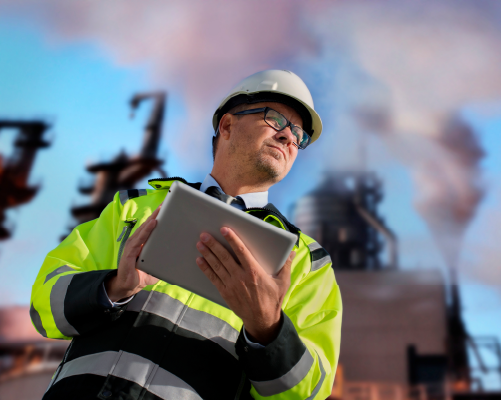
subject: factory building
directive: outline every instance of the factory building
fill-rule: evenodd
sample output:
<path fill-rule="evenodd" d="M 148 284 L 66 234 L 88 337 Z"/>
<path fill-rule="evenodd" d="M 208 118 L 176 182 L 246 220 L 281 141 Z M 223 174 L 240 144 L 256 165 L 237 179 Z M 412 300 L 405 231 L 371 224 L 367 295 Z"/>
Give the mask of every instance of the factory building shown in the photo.
<path fill-rule="evenodd" d="M 467 352 L 468 343 L 474 346 L 475 342 L 467 333 L 461 317 L 458 287 L 437 269 L 402 270 L 398 268 L 397 238 L 378 214 L 377 207 L 383 196 L 381 180 L 372 172 L 334 172 L 326 174 L 319 187 L 299 200 L 295 205 L 293 219 L 303 232 L 317 240 L 330 253 L 343 301 L 342 333 L 339 365 L 331 399 L 356 400 L 399 400 L 408 399 L 431 400 L 501 398 L 501 394 L 472 392 L 476 382 L 472 378 Z"/>

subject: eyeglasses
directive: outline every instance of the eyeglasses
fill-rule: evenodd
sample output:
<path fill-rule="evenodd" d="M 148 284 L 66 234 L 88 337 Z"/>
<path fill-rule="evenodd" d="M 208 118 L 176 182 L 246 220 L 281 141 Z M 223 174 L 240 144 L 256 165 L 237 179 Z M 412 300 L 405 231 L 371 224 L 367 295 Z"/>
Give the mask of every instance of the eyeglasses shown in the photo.
<path fill-rule="evenodd" d="M 241 115 L 254 114 L 264 112 L 264 121 L 271 127 L 277 131 L 281 131 L 290 126 L 291 131 L 297 141 L 293 141 L 294 145 L 300 149 L 304 149 L 310 144 L 311 140 L 310 135 L 305 132 L 302 128 L 293 124 L 284 116 L 280 113 L 268 107 L 260 108 L 245 110 L 232 115 Z"/>

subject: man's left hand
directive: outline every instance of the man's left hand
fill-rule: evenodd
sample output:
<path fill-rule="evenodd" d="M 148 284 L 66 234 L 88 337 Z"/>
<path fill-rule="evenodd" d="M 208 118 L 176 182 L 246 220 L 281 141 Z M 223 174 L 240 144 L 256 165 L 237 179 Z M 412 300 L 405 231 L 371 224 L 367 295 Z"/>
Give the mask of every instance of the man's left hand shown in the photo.
<path fill-rule="evenodd" d="M 232 311 L 242 319 L 245 327 L 246 333 L 259 343 L 265 345 L 273 341 L 278 334 L 281 322 L 281 308 L 284 297 L 290 285 L 291 265 L 296 253 L 292 251 L 284 266 L 276 276 L 271 276 L 266 273 L 232 229 L 222 227 L 221 232 L 232 248 L 238 260 L 234 259 L 224 246 L 207 233 L 202 233 L 196 249 L 204 256 L 196 259 L 199 267 L 215 286 Z"/>

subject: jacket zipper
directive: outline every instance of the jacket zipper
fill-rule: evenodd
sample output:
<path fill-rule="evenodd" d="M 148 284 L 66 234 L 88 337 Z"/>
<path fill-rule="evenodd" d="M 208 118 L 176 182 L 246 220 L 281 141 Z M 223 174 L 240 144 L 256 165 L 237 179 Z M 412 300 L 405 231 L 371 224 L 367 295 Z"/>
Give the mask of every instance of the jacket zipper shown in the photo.
<path fill-rule="evenodd" d="M 126 242 L 128 239 L 131 232 L 135 225 L 136 225 L 137 221 L 138 220 L 134 219 L 129 221 L 125 219 L 125 223 L 128 224 L 127 229 L 124 234 L 120 244 L 117 260 L 117 269 L 120 262 L 121 258 Z"/>

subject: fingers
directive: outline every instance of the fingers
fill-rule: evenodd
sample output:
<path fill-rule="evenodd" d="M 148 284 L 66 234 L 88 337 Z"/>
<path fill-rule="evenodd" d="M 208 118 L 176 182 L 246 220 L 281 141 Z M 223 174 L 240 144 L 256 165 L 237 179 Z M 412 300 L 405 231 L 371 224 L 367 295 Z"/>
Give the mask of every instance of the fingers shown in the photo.
<path fill-rule="evenodd" d="M 232 256 L 223 248 L 227 254 L 221 259 L 214 254 L 212 250 L 201 242 L 197 242 L 197 250 L 202 254 L 205 261 L 209 265 L 212 270 L 219 278 L 224 284 L 231 276 L 226 265 L 230 260 L 234 263 Z M 219 243 L 212 238 L 212 242 L 209 238 L 209 240 L 206 244 L 210 243 L 213 248 L 215 244 L 214 242 Z"/>
<path fill-rule="evenodd" d="M 203 257 L 198 257 L 196 260 L 198 266 L 205 275 L 216 287 L 220 293 L 224 291 L 225 287 L 224 283 L 222 281 L 218 275 L 213 271 L 211 267 Z"/>
<path fill-rule="evenodd" d="M 241 267 L 240 267 L 235 259 L 223 245 L 210 235 L 206 233 L 202 233 L 200 237 L 202 244 L 208 248 L 212 254 L 208 254 L 209 259 L 204 256 L 216 273 L 220 272 L 214 269 L 218 267 L 216 260 L 221 263 L 230 275 L 236 274 L 237 272 L 241 271 Z M 215 260 L 214 264 L 210 261 Z"/>
<path fill-rule="evenodd" d="M 233 230 L 229 228 L 223 227 L 220 231 L 230 245 L 239 260 L 242 267 L 245 271 L 249 271 L 256 262 L 254 257 L 242 241 L 236 234 Z"/>
<path fill-rule="evenodd" d="M 146 228 L 148 223 L 152 220 L 156 220 L 156 218 L 161 208 L 163 203 L 161 203 L 153 213 L 146 219 L 144 223 L 141 224 L 136 230 L 136 235 L 139 231 L 140 232 Z"/>
<path fill-rule="evenodd" d="M 136 258 L 139 254 L 141 250 L 142 246 L 146 241 L 157 223 L 156 219 L 152 219 L 142 225 L 143 228 L 140 232 L 136 231 L 134 235 L 127 241 L 124 251 L 124 256 L 129 258 Z"/>
<path fill-rule="evenodd" d="M 282 268 L 275 277 L 275 279 L 277 279 L 281 281 L 286 281 L 284 282 L 290 281 L 290 277 L 292 264 L 294 259 L 296 255 L 296 251 L 291 251 L 291 252 L 284 265 Z"/>
<path fill-rule="evenodd" d="M 149 285 L 155 285 L 159 280 L 159 279 L 151 275 L 146 273 L 143 271 L 137 270 L 139 277 L 140 282 L 138 287 L 142 288 Z"/>
<path fill-rule="evenodd" d="M 144 244 L 157 224 L 156 218 L 161 208 L 162 204 L 160 204 L 157 208 L 146 220 L 143 224 L 141 224 L 127 242 L 124 251 L 123 258 L 130 259 L 134 258 L 134 262 L 139 255 L 141 251 Z"/>

